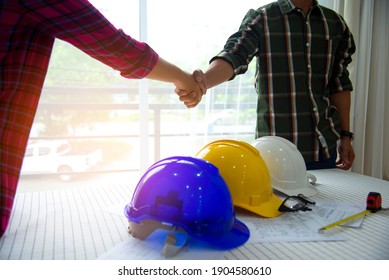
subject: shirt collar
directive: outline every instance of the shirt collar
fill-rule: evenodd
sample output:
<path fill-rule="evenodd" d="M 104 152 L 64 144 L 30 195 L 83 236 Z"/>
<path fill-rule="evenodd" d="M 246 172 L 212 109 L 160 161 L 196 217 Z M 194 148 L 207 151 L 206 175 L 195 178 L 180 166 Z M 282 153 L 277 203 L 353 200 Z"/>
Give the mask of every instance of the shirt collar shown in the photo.
<path fill-rule="evenodd" d="M 290 12 L 296 8 L 296 6 L 289 0 L 278 0 L 278 3 L 280 7 L 282 14 L 286 14 Z M 319 5 L 317 0 L 313 0 L 313 6 L 314 8 L 317 7 L 320 9 Z"/>

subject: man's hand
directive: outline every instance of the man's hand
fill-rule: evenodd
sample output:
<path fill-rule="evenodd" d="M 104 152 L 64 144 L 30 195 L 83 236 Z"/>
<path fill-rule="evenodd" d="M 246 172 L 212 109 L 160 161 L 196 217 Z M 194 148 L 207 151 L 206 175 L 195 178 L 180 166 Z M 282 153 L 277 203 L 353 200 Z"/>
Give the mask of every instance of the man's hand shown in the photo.
<path fill-rule="evenodd" d="M 201 88 L 204 90 L 204 95 L 207 89 L 207 84 L 206 77 L 202 70 L 198 69 L 196 69 L 193 73 L 192 75 L 194 78 L 196 82 L 199 86 Z"/>
<path fill-rule="evenodd" d="M 193 108 L 197 106 L 200 102 L 202 99 L 202 95 L 203 95 L 201 91 L 194 91 L 188 92 L 184 90 L 181 90 L 176 88 L 175 91 L 179 97 L 179 100 L 184 103 L 187 108 Z"/>
<path fill-rule="evenodd" d="M 176 83 L 176 87 L 175 91 L 178 96 L 179 96 L 179 100 L 184 103 L 187 108 L 191 108 L 195 107 L 199 104 L 202 99 L 202 97 L 206 92 L 207 88 L 206 83 L 206 79 L 204 73 L 200 70 L 195 70 L 192 75 L 191 78 L 195 81 L 196 85 L 196 89 L 191 91 L 189 91 L 183 87 Z"/>
<path fill-rule="evenodd" d="M 341 138 L 339 143 L 338 150 L 339 158 L 336 163 L 338 168 L 345 170 L 346 170 L 350 169 L 353 163 L 355 156 L 354 150 L 352 144 L 351 145 L 351 140 L 346 137 L 345 138 Z"/>

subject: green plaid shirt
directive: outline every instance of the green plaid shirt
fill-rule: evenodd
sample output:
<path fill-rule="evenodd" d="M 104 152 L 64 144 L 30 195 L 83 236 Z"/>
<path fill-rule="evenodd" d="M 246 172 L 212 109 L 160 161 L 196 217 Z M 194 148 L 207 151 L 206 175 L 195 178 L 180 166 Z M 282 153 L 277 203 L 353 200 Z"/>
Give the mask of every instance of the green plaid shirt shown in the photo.
<path fill-rule="evenodd" d="M 277 135 L 285 138 L 295 143 L 307 162 L 318 161 L 321 149 L 327 159 L 336 149 L 336 143 L 339 138 L 339 118 L 337 109 L 330 105 L 329 95 L 344 91 L 352 91 L 352 84 L 349 78 L 347 67 L 351 60 L 351 56 L 355 51 L 355 44 L 351 33 L 342 17 L 333 11 L 321 6 L 315 0 L 313 7 L 306 16 L 288 0 L 280 0 L 257 9 L 248 11 L 238 31 L 229 38 L 224 46 L 224 50 L 212 59 L 221 58 L 233 65 L 235 75 L 245 73 L 252 58 L 257 57 L 257 69 L 255 85 L 258 94 L 256 138 L 266 135 Z"/>

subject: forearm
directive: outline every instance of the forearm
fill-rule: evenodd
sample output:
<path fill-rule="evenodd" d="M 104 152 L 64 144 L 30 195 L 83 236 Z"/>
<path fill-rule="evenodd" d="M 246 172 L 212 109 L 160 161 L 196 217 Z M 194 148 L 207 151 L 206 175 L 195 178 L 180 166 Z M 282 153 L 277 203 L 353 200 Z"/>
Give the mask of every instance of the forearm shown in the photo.
<path fill-rule="evenodd" d="M 217 59 L 213 61 L 212 61 L 205 73 L 207 85 L 207 89 L 211 88 L 220 84 L 230 79 L 233 75 L 234 74 L 232 65 L 222 59 Z"/>
<path fill-rule="evenodd" d="M 332 94 L 330 98 L 331 104 L 337 107 L 340 117 L 340 129 L 348 131 L 350 130 L 350 114 L 351 96 L 350 91 L 345 91 Z M 338 168 L 345 170 L 350 169 L 354 161 L 355 155 L 352 144 L 351 145 L 352 138 L 348 137 L 341 137 L 340 142 L 338 148 L 338 153 L 339 157 L 336 163 Z"/>
<path fill-rule="evenodd" d="M 177 88 L 189 91 L 197 90 L 198 87 L 193 78 L 192 75 L 184 71 L 175 65 L 167 61 L 160 57 L 156 65 L 146 77 L 148 79 L 156 80 L 160 81 L 173 83 Z"/>
<path fill-rule="evenodd" d="M 186 77 L 186 76 L 185 72 L 178 67 L 165 60 L 161 57 L 160 56 L 157 63 L 154 67 L 146 77 L 146 78 L 165 82 L 175 83 Z"/>
<path fill-rule="evenodd" d="M 335 93 L 330 96 L 330 100 L 331 104 L 335 106 L 338 110 L 340 117 L 340 129 L 349 131 L 350 129 L 350 115 L 351 99 L 351 95 L 350 91 L 345 91 L 341 92 Z"/>

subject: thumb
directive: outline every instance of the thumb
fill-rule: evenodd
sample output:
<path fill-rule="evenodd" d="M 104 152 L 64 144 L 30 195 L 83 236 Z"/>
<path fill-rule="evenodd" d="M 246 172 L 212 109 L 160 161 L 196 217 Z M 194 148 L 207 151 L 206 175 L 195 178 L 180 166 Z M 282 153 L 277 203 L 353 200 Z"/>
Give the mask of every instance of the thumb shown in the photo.
<path fill-rule="evenodd" d="M 197 69 L 193 72 L 193 76 L 196 82 L 202 82 L 204 79 L 203 80 L 204 74 L 202 71 L 203 70 Z"/>

